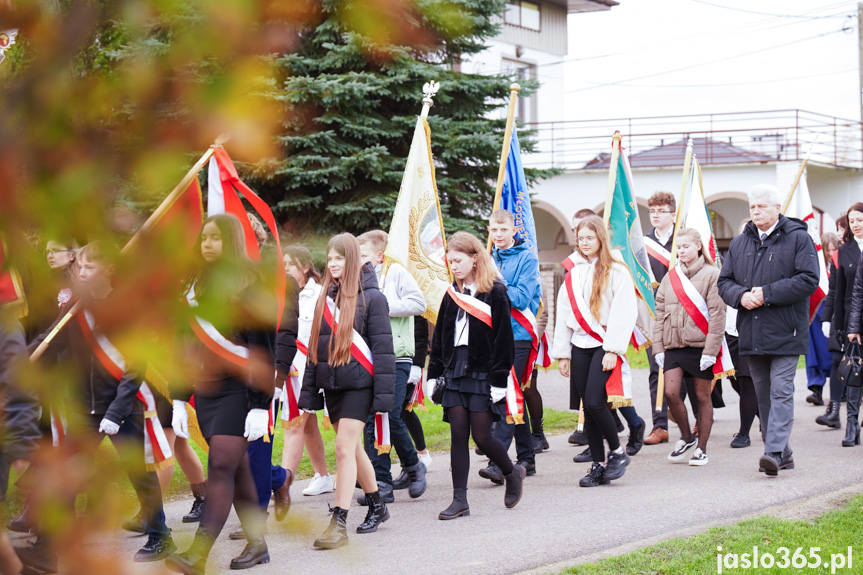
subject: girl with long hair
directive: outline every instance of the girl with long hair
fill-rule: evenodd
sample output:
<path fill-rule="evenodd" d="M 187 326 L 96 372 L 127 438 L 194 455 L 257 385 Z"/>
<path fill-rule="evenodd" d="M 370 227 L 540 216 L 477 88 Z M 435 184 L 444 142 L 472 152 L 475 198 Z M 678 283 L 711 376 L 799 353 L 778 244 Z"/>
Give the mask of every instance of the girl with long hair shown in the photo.
<path fill-rule="evenodd" d="M 282 466 L 296 474 L 305 447 L 315 474 L 310 483 L 302 493 L 309 496 L 332 492 L 334 488 L 333 480 L 328 472 L 323 441 L 319 427 L 316 413 L 312 411 L 302 412 L 300 425 L 286 428 L 282 461 Z M 315 309 L 321 292 L 321 276 L 315 267 L 310 251 L 302 245 L 291 245 L 283 249 L 286 272 L 296 281 L 300 288 L 298 296 L 298 340 L 307 346 L 311 332 Z"/>
<path fill-rule="evenodd" d="M 708 463 L 706 448 L 713 422 L 713 406 L 710 398 L 714 379 L 714 366 L 721 351 L 724 336 L 726 307 L 718 293 L 719 271 L 704 248 L 699 232 L 692 228 L 685 228 L 677 232 L 678 269 L 670 271 L 662 281 L 656 294 L 656 320 L 654 326 L 654 358 L 665 374 L 665 393 L 669 408 L 680 429 L 682 437 L 668 457 L 671 462 L 681 463 L 689 459 L 689 466 L 702 466 Z M 708 315 L 708 331 L 704 333 L 684 302 L 688 296 L 680 283 L 677 287 L 672 280 L 676 277 L 692 285 L 706 304 Z M 679 392 L 685 374 L 694 379 L 697 404 L 696 424 L 698 428 L 697 438 L 690 427 L 688 413 Z M 687 457 L 694 447 L 694 453 Z"/>
<path fill-rule="evenodd" d="M 521 499 L 523 480 L 527 472 L 522 465 L 512 463 L 503 445 L 491 432 L 492 422 L 506 416 L 505 393 L 514 359 L 514 341 L 510 318 L 511 308 L 507 290 L 483 244 L 468 232 L 457 232 L 447 240 L 447 258 L 455 281 L 442 300 L 432 340 L 427 387 L 432 391 L 438 377 L 445 376 L 445 384 L 441 404 L 444 409 L 444 420 L 451 425 L 451 452 L 453 500 L 450 506 L 439 514 L 439 519 L 448 520 L 470 514 L 466 494 L 470 464 L 468 442 L 471 435 L 476 444 L 504 474 L 506 489 L 504 501 L 507 508 L 513 508 Z"/>
<path fill-rule="evenodd" d="M 186 296 L 189 303 L 189 330 L 183 334 L 183 356 L 188 376 L 193 383 L 198 423 L 209 448 L 206 504 L 192 545 L 186 552 L 172 555 L 165 564 L 174 571 L 191 575 L 203 574 L 209 552 L 225 524 L 233 503 L 248 541 L 244 551 L 231 561 L 231 569 L 244 569 L 270 560 L 264 536 L 264 525 L 249 461 L 248 445 L 268 432 L 268 408 L 273 395 L 276 301 L 273 293 L 264 286 L 257 268 L 247 257 L 242 227 L 238 219 L 230 214 L 209 216 L 204 222 L 197 244 L 201 257 L 199 269 L 188 285 Z M 186 404 L 192 389 L 174 390 L 173 428 L 179 437 L 189 438 Z"/>
<path fill-rule="evenodd" d="M 607 406 L 610 399 L 606 388 L 609 378 L 626 352 L 638 315 L 635 287 L 629 271 L 609 246 L 609 236 L 602 220 L 595 215 L 581 219 L 576 228 L 577 250 L 570 258 L 574 265 L 568 273 L 558 295 L 556 308 L 557 314 L 552 356 L 557 359 L 561 375 L 570 378 L 570 407 L 577 410 L 581 401 L 584 407 L 585 425 L 592 461 L 590 471 L 578 484 L 583 487 L 598 486 L 622 477 L 630 460 L 620 443 L 614 418 Z M 604 441 L 608 443 L 609 453 L 606 462 Z"/>
<path fill-rule="evenodd" d="M 330 239 L 327 249 L 327 266 L 321 285 L 322 291 L 316 303 L 308 345 L 309 354 L 298 405 L 302 410 L 322 409 L 320 390 L 324 390 L 323 399 L 336 432 L 336 464 L 339 478 L 336 487 L 336 503 L 329 526 L 314 543 L 316 548 L 331 549 L 347 544 L 346 522 L 353 492 L 357 479 L 365 494 L 368 507 L 366 518 L 357 529 L 358 533 L 375 532 L 380 524 L 389 518 L 389 511 L 381 499 L 372 464 L 361 443 L 365 422 L 372 413 L 388 413 L 392 408 L 395 390 L 395 358 L 386 297 L 379 289 L 375 270 L 370 264 L 362 265 L 359 244 L 353 235 L 344 232 Z"/>

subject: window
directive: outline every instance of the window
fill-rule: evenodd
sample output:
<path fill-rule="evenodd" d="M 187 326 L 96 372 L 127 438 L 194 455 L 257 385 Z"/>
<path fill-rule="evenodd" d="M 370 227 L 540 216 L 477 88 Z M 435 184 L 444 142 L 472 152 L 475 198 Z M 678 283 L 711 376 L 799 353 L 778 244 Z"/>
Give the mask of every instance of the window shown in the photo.
<path fill-rule="evenodd" d="M 540 7 L 538 3 L 521 0 L 509 0 L 507 3 L 504 18 L 506 24 L 514 25 L 533 30 L 540 31 Z"/>

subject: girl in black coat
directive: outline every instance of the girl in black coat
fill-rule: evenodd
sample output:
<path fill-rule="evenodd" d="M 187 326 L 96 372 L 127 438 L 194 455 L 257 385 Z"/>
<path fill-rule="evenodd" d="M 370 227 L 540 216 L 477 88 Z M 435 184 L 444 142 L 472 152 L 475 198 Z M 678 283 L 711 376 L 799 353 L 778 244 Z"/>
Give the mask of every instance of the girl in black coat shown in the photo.
<path fill-rule="evenodd" d="M 525 468 L 511 462 L 502 443 L 491 434 L 491 423 L 506 414 L 505 391 L 514 359 L 513 331 L 510 318 L 511 306 L 506 288 L 485 248 L 477 238 L 466 232 L 457 232 L 447 241 L 447 258 L 455 280 L 453 288 L 482 302 L 490 308 L 491 326 L 461 308 L 450 292 L 442 300 L 434 333 L 428 371 L 430 393 L 441 374 L 447 379 L 442 399 L 444 418 L 451 426 L 451 459 L 454 496 L 452 504 L 438 515 L 443 520 L 469 515 L 469 508 L 466 496 L 468 474 L 470 466 L 468 440 L 471 435 L 478 446 L 504 474 L 506 483 L 505 504 L 507 508 L 513 507 L 520 501 Z"/>
<path fill-rule="evenodd" d="M 270 560 L 263 534 L 264 526 L 248 455 L 248 445 L 268 432 L 268 411 L 274 388 L 274 367 L 276 300 L 273 293 L 264 286 L 254 265 L 247 257 L 242 226 L 237 218 L 227 213 L 208 217 L 203 225 L 197 246 L 202 258 L 200 271 L 190 284 L 187 295 L 190 305 L 189 330 L 183 333 L 182 357 L 193 382 L 198 422 L 209 449 L 206 503 L 194 541 L 188 552 L 172 555 L 165 564 L 174 571 L 191 575 L 203 574 L 207 558 L 215 540 L 223 528 L 233 503 L 249 542 L 242 554 L 231 561 L 231 569 L 244 569 Z M 179 437 L 189 438 L 186 405 L 192 389 L 174 389 L 173 427 Z"/>
<path fill-rule="evenodd" d="M 324 391 L 324 400 L 336 432 L 336 462 L 338 477 L 336 488 L 336 502 L 329 527 L 314 543 L 316 548 L 331 549 L 347 544 L 346 518 L 357 479 L 366 495 L 369 508 L 365 520 L 357 529 L 358 534 L 377 531 L 378 526 L 389 518 L 387 507 L 381 500 L 372 464 L 360 441 L 368 417 L 373 413 L 388 413 L 392 410 L 395 390 L 395 359 L 387 299 L 378 288 L 377 276 L 370 264 L 361 265 L 359 244 L 354 236 L 345 232 L 330 239 L 327 251 L 327 268 L 322 281 L 322 292 L 316 306 L 308 345 L 309 355 L 298 405 L 300 409 L 313 410 L 322 408 L 320 390 Z M 337 324 L 334 334 L 331 324 L 333 318 Z"/>

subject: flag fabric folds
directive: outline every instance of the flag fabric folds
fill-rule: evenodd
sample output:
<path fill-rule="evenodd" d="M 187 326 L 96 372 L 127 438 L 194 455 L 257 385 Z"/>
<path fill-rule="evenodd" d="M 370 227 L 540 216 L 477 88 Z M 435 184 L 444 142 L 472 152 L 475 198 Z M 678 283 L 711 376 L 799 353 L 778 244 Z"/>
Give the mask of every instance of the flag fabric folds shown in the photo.
<path fill-rule="evenodd" d="M 517 135 L 517 130 L 514 129 L 512 135 L 505 173 L 505 178 L 502 189 L 499 207 L 512 213 L 515 221 L 516 237 L 520 238 L 534 253 L 538 255 L 538 248 L 535 223 L 520 154 L 520 148 Z"/>
<path fill-rule="evenodd" d="M 703 247 L 720 269 L 721 267 L 718 257 L 717 246 L 708 208 L 706 204 L 700 167 L 694 154 L 691 159 L 691 164 L 686 191 L 679 205 L 677 230 L 687 227 L 697 229 L 702 239 Z"/>
<path fill-rule="evenodd" d="M 435 322 L 442 299 L 453 279 L 446 261 L 446 244 L 438 194 L 435 181 L 433 158 L 430 146 L 430 129 L 425 119 L 420 117 L 417 122 L 390 228 L 383 269 L 384 275 L 391 263 L 395 262 L 403 266 L 417 281 L 426 299 L 427 308 L 423 317 Z"/>

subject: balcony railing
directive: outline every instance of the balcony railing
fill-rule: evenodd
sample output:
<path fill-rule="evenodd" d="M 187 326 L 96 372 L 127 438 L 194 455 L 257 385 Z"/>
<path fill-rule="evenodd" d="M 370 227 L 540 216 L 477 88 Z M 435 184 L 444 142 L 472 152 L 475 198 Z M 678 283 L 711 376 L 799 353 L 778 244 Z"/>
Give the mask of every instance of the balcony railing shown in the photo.
<path fill-rule="evenodd" d="M 574 121 L 566 122 L 544 122 L 528 124 L 523 128 L 535 130 L 538 144 L 536 153 L 524 156 L 524 164 L 530 167 L 554 167 L 573 170 L 607 168 L 612 136 L 615 130 L 621 131 L 623 145 L 633 167 L 682 166 L 687 139 L 693 137 L 695 144 L 695 152 L 701 165 L 764 163 L 776 161 L 793 161 L 802 159 L 812 145 L 812 162 L 848 169 L 863 170 L 863 125 L 860 121 L 844 119 L 800 110 L 774 110 L 769 111 Z"/>

